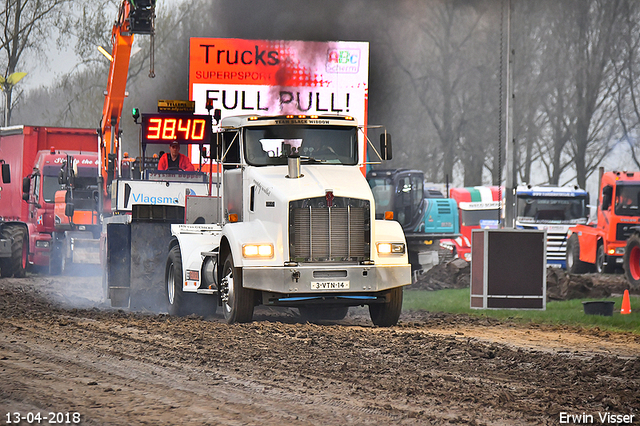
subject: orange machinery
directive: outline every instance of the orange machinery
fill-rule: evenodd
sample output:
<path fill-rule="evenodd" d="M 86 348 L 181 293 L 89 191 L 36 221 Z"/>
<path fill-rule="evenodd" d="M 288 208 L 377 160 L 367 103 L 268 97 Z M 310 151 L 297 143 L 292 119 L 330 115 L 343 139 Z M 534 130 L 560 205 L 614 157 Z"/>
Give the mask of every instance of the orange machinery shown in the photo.
<path fill-rule="evenodd" d="M 591 224 L 575 226 L 569 229 L 567 245 L 567 271 L 571 273 L 581 273 L 593 271 L 600 272 L 612 272 L 623 265 L 623 259 L 627 239 L 631 236 L 634 227 L 640 226 L 640 172 L 617 171 L 605 172 L 601 169 L 597 211 L 597 221 Z"/>
<path fill-rule="evenodd" d="M 112 30 L 112 53 L 107 55 L 111 61 L 100 127 L 100 174 L 103 190 L 101 198 L 109 197 L 108 187 L 113 179 L 119 175 L 122 158 L 122 153 L 120 137 L 120 125 L 127 81 L 132 46 L 134 39 L 134 34 L 142 34 L 151 35 L 151 66 L 149 76 L 154 78 L 153 63 L 153 44 L 155 9 L 155 0 L 123 0 L 120 6 L 116 21 Z M 101 208 L 104 212 L 104 201 L 101 201 Z"/>

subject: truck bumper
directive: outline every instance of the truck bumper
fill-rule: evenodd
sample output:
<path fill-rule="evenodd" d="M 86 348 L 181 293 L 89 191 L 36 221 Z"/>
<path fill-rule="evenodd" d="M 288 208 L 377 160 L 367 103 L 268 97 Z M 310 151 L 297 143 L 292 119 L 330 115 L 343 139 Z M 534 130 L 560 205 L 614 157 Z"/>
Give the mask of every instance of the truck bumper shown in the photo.
<path fill-rule="evenodd" d="M 65 256 L 73 263 L 80 264 L 100 264 L 100 240 L 93 237 L 92 232 L 86 231 L 66 231 L 64 234 L 63 244 Z"/>
<path fill-rule="evenodd" d="M 411 284 L 411 266 L 407 265 L 310 265 L 291 267 L 242 267 L 243 287 L 275 293 L 282 293 L 292 295 L 299 294 L 326 295 L 375 293 Z"/>
<path fill-rule="evenodd" d="M 29 262 L 34 265 L 41 266 L 49 266 L 49 260 L 51 245 L 51 235 L 47 233 L 37 233 L 33 234 L 33 238 L 30 242 L 30 249 Z"/>
<path fill-rule="evenodd" d="M 100 240 L 93 239 L 71 238 L 71 251 L 72 255 L 71 259 L 73 263 L 92 264 L 100 264 Z"/>

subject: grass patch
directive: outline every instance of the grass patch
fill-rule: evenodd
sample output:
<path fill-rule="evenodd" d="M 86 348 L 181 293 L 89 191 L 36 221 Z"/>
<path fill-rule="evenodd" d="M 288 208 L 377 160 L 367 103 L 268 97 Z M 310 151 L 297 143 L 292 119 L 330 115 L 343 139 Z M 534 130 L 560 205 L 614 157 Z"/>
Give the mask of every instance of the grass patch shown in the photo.
<path fill-rule="evenodd" d="M 589 328 L 598 327 L 602 330 L 631 332 L 640 335 L 640 297 L 631 296 L 631 314 L 625 315 L 620 314 L 622 296 L 596 300 L 609 300 L 615 302 L 613 316 L 585 315 L 582 302 L 590 299 L 577 299 L 565 301 L 549 301 L 545 311 L 537 310 L 479 310 L 470 308 L 470 289 L 449 289 L 436 291 L 414 290 L 404 290 L 403 310 L 413 311 L 422 310 L 430 312 L 441 312 L 457 314 L 466 314 L 522 322 L 532 322 L 550 324 L 559 324 L 579 326 Z"/>

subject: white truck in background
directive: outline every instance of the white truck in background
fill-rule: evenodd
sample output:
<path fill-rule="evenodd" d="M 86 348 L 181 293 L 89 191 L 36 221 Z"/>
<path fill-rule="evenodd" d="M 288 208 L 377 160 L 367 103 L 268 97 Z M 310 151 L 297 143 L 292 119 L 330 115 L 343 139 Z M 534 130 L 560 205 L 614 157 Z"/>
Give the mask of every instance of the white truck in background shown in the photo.
<path fill-rule="evenodd" d="M 361 169 L 365 159 L 359 157 L 359 127 L 353 118 L 341 116 L 240 116 L 222 118 L 213 137 L 212 154 L 218 167 L 216 187 L 208 197 L 187 196 L 185 217 L 194 219 L 185 224 L 170 225 L 172 235 L 166 267 L 166 295 L 170 314 L 185 315 L 194 312 L 214 312 L 220 305 L 227 323 L 250 322 L 256 305 L 297 307 L 304 319 L 315 320 L 345 318 L 349 306 L 368 305 L 372 321 L 377 326 L 391 326 L 397 323 L 402 308 L 403 286 L 411 284 L 411 273 L 404 234 L 400 225 L 393 220 L 376 220 L 374 198 Z M 386 133 L 381 133 L 381 159 L 390 159 L 390 139 Z"/>
<path fill-rule="evenodd" d="M 566 269 L 567 234 L 570 227 L 580 224 L 586 224 L 589 216 L 589 195 L 587 191 L 575 186 L 541 186 L 519 185 L 516 190 L 516 227 L 522 229 L 547 230 L 547 246 L 546 251 L 547 265 Z"/>

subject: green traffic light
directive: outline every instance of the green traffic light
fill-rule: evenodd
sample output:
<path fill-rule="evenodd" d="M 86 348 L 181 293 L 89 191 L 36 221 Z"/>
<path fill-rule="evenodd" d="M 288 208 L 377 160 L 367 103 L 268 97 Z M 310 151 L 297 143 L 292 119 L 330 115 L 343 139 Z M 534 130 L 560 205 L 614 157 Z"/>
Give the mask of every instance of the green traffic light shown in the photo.
<path fill-rule="evenodd" d="M 137 123 L 138 120 L 140 116 L 140 112 L 138 108 L 133 108 L 132 111 L 132 115 L 135 122 Z"/>

